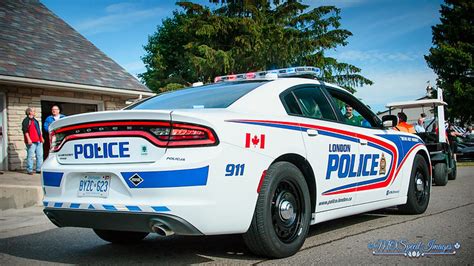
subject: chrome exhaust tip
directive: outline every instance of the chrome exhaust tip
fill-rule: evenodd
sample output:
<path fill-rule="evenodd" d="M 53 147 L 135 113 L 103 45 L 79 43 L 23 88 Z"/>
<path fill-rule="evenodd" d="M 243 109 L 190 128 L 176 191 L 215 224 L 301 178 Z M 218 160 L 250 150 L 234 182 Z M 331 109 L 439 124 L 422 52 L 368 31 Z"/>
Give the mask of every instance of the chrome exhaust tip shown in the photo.
<path fill-rule="evenodd" d="M 160 223 L 154 223 L 151 228 L 153 232 L 154 232 L 161 236 L 169 236 L 174 235 L 174 232 L 165 225 Z"/>

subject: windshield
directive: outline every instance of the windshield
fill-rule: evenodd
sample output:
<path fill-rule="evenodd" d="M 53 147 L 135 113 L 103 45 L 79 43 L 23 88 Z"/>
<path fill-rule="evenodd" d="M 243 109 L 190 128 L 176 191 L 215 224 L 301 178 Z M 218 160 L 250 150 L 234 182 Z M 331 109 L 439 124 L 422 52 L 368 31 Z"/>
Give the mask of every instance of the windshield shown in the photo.
<path fill-rule="evenodd" d="M 227 82 L 197 87 L 188 88 L 176 91 L 164 93 L 158 95 L 132 105 L 126 108 L 126 110 L 141 110 L 174 109 L 187 109 L 210 108 L 226 108 L 243 96 L 266 82 Z"/>

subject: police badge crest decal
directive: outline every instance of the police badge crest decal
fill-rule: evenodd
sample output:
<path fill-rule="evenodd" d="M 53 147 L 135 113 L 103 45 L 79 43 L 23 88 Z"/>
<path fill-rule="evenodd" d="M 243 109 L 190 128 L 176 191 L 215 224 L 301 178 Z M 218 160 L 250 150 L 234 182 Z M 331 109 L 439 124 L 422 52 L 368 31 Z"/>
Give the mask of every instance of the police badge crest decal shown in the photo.
<path fill-rule="evenodd" d="M 384 154 L 385 153 L 382 153 L 380 163 L 380 168 L 379 173 L 380 175 L 384 175 L 386 172 L 386 160 Z"/>

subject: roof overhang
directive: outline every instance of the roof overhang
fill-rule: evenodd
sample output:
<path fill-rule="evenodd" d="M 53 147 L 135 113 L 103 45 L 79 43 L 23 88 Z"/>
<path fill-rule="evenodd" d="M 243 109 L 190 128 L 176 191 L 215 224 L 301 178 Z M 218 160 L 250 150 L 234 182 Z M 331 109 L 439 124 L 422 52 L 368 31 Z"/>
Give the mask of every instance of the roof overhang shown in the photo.
<path fill-rule="evenodd" d="M 408 101 L 402 102 L 398 102 L 390 103 L 385 106 L 388 108 L 392 108 L 407 109 L 411 108 L 430 107 L 434 107 L 447 105 L 447 103 L 438 99 L 425 99 L 427 100 Z"/>
<path fill-rule="evenodd" d="M 11 76 L 4 75 L 0 75 L 0 84 L 18 85 L 31 87 L 32 86 L 39 86 L 42 88 L 59 89 L 73 91 L 77 91 L 93 93 L 111 94 L 115 95 L 128 96 L 152 96 L 156 93 L 135 90 L 131 90 L 98 86 L 79 84 L 38 79 L 31 78 Z"/>

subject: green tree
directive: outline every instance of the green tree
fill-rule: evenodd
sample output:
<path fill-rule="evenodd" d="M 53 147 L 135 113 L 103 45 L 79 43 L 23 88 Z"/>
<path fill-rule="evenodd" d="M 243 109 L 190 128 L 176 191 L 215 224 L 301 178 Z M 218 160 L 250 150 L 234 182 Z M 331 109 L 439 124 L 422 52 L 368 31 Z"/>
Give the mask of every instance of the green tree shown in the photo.
<path fill-rule="evenodd" d="M 187 85 L 196 81 L 211 82 L 215 76 L 236 73 L 265 70 L 301 65 L 319 66 L 324 72 L 324 80 L 336 83 L 352 91 L 359 86 L 373 83 L 360 74 L 360 69 L 352 65 L 338 61 L 334 58 L 325 56 L 325 51 L 347 44 L 347 39 L 352 33 L 340 27 L 340 10 L 333 6 L 321 6 L 308 10 L 309 6 L 302 4 L 298 1 L 241 0 L 239 1 L 222 1 L 220 8 L 214 9 L 190 2 L 178 2 L 177 5 L 183 10 L 173 12 L 173 17 L 166 19 L 153 35 L 149 37 L 148 45 L 144 46 L 146 53 L 143 59 L 147 71 L 140 76 L 147 86 L 156 91 L 164 91 L 167 84 L 172 83 Z M 220 1 L 210 0 L 216 3 Z"/>
<path fill-rule="evenodd" d="M 444 90 L 444 98 L 448 105 L 447 110 L 449 119 L 459 118 L 462 124 L 473 121 L 474 92 L 473 81 L 474 76 L 473 67 L 474 37 L 474 2 L 469 0 L 445 0 L 445 4 L 441 5 L 441 24 L 432 27 L 433 39 L 433 45 L 428 55 L 424 57 L 429 66 L 438 76 L 437 85 Z"/>

